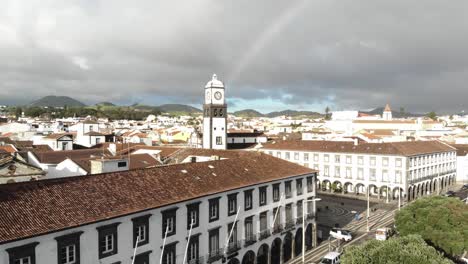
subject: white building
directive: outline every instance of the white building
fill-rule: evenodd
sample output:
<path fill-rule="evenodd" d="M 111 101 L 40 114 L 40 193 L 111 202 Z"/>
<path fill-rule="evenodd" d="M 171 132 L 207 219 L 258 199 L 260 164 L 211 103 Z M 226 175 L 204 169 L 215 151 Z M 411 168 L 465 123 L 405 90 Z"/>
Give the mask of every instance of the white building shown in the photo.
<path fill-rule="evenodd" d="M 468 144 L 453 144 L 452 146 L 456 148 L 457 150 L 457 172 L 456 181 L 460 183 L 467 184 L 468 182 Z"/>
<path fill-rule="evenodd" d="M 214 74 L 211 81 L 208 82 L 205 87 L 205 102 L 203 106 L 204 115 L 203 122 L 203 148 L 210 149 L 227 149 L 227 105 L 225 99 L 225 86 L 219 79 L 218 81 L 216 74 Z"/>
<path fill-rule="evenodd" d="M 315 195 L 315 174 L 313 170 L 260 153 L 225 151 L 231 158 L 206 162 L 178 164 L 142 170 L 109 173 L 82 177 L 73 177 L 0 186 L 0 193 L 11 198 L 2 200 L 0 224 L 8 228 L 0 228 L 0 263 L 11 264 L 89 263 L 94 264 L 130 263 L 137 243 L 135 264 L 154 264 L 159 263 L 170 264 L 181 263 L 188 243 L 187 263 L 277 264 L 285 262 L 302 253 L 302 212 L 307 211 L 306 219 L 305 244 L 307 248 L 312 248 L 314 221 L 314 203 L 303 204 Z"/>
<path fill-rule="evenodd" d="M 398 142 L 388 143 L 365 143 L 359 144 L 351 142 L 321 141 L 279 141 L 264 145 L 262 151 L 276 157 L 300 164 L 321 171 L 318 176 L 320 188 L 329 191 L 364 194 L 369 186 L 371 195 L 393 199 L 398 198 L 399 189 L 403 198 L 411 200 L 419 196 L 441 191 L 444 188 L 455 181 L 456 169 L 456 149 L 448 145 L 437 141 Z M 387 192 L 387 188 L 392 191 Z"/>

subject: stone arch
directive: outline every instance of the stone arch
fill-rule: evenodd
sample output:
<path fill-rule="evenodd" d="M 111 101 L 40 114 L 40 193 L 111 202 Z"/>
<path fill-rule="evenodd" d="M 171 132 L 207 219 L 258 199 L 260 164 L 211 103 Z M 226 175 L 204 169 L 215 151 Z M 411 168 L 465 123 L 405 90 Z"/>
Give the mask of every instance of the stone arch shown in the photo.
<path fill-rule="evenodd" d="M 292 234 L 289 232 L 288 231 L 283 240 L 283 246 L 282 244 L 283 250 L 283 263 L 287 262 L 288 261 L 292 258 Z"/>
<path fill-rule="evenodd" d="M 354 192 L 353 185 L 351 182 L 348 182 L 344 183 L 343 187 L 344 191 L 344 193 Z"/>
<path fill-rule="evenodd" d="M 368 189 L 369 187 L 369 195 L 372 196 L 378 196 L 379 194 L 379 189 L 376 185 L 372 184 L 369 184 Z"/>
<path fill-rule="evenodd" d="M 266 244 L 262 244 L 258 250 L 257 255 L 257 260 L 256 264 L 268 264 L 269 252 L 269 246 Z"/>
<path fill-rule="evenodd" d="M 229 260 L 227 264 L 240 264 L 240 262 L 237 258 L 233 258 Z"/>
<path fill-rule="evenodd" d="M 276 238 L 272 243 L 271 247 L 270 258 L 270 264 L 280 264 L 281 262 L 281 250 L 282 242 L 280 238 Z"/>
<path fill-rule="evenodd" d="M 336 181 L 333 182 L 332 187 L 332 191 L 335 192 L 342 192 L 343 187 L 341 183 L 341 182 L 336 180 Z"/>
<path fill-rule="evenodd" d="M 17 182 L 13 179 L 9 179 L 6 183 L 8 184 Z"/>
<path fill-rule="evenodd" d="M 328 180 L 323 180 L 322 183 L 322 190 L 325 191 L 331 191 L 331 182 Z"/>
<path fill-rule="evenodd" d="M 242 260 L 242 264 L 255 264 L 255 255 L 254 251 L 251 250 L 247 251 L 244 255 L 244 256 Z"/>
<path fill-rule="evenodd" d="M 312 235 L 313 235 L 312 231 L 313 227 L 312 224 L 308 224 L 306 228 L 305 235 L 305 242 L 306 250 L 308 250 L 312 249 Z"/>
<path fill-rule="evenodd" d="M 399 196 L 400 195 L 401 195 L 401 199 L 403 199 L 403 193 L 404 193 L 403 189 L 399 187 L 395 187 L 392 191 L 392 199 L 394 200 L 398 200 Z"/>
<path fill-rule="evenodd" d="M 303 233 L 302 235 L 303 230 L 302 228 L 298 228 L 296 231 L 296 233 L 294 239 L 294 256 L 296 257 L 302 254 L 302 239 Z"/>
<path fill-rule="evenodd" d="M 355 192 L 358 196 L 360 194 L 364 194 L 366 193 L 366 189 L 364 184 L 360 183 L 359 183 L 355 185 Z"/>
<path fill-rule="evenodd" d="M 379 196 L 384 197 L 384 199 L 387 195 L 387 193 L 389 190 L 388 186 L 384 185 L 380 187 L 379 190 Z"/>
<path fill-rule="evenodd" d="M 316 186 L 316 190 L 321 190 L 321 185 L 322 187 L 321 181 L 318 179 L 316 179 L 315 182 Z"/>
<path fill-rule="evenodd" d="M 407 201 L 409 201 L 413 199 L 412 194 L 413 196 L 413 188 L 414 190 L 413 186 L 409 186 L 407 192 Z"/>

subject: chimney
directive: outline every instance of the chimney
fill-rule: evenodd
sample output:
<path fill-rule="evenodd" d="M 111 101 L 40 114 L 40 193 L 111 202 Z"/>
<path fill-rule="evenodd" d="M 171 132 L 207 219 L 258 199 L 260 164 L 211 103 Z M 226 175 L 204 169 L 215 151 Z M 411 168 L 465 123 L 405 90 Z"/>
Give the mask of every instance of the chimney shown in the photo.
<path fill-rule="evenodd" d="M 354 145 L 357 146 L 359 144 L 358 139 L 359 138 L 354 138 Z"/>

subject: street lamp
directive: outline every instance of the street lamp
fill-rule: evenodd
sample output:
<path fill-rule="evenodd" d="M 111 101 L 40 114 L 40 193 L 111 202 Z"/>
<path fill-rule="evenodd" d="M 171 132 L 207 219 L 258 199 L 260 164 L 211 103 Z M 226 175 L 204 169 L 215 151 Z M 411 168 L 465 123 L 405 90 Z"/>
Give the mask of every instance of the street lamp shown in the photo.
<path fill-rule="evenodd" d="M 302 263 L 304 264 L 305 262 L 305 222 L 306 208 L 309 202 L 313 202 L 313 207 L 315 210 L 316 206 L 315 202 L 320 201 L 322 200 L 320 198 L 312 197 L 312 199 L 305 199 L 303 204 L 302 221 Z M 316 219 L 314 214 L 314 232 L 316 232 Z"/>

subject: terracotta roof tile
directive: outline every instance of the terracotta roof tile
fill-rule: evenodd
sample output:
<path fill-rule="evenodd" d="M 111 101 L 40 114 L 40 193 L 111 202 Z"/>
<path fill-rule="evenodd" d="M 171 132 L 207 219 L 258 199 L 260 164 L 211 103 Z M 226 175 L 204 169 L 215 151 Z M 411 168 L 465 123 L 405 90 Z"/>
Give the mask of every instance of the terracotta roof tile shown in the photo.
<path fill-rule="evenodd" d="M 80 159 L 93 157 L 111 156 L 111 154 L 108 150 L 104 149 L 80 149 L 82 150 L 59 151 L 50 151 L 46 152 L 36 151 L 31 151 L 41 163 L 52 164 L 57 164 L 61 162 L 67 158 L 76 159 Z"/>
<path fill-rule="evenodd" d="M 280 179 L 314 172 L 315 171 L 262 153 L 245 151 L 237 158 L 207 162 L 190 163 L 119 172 L 11 184 L 0 186 L 0 243 L 11 241 L 78 226 L 172 204 L 204 196 Z"/>

